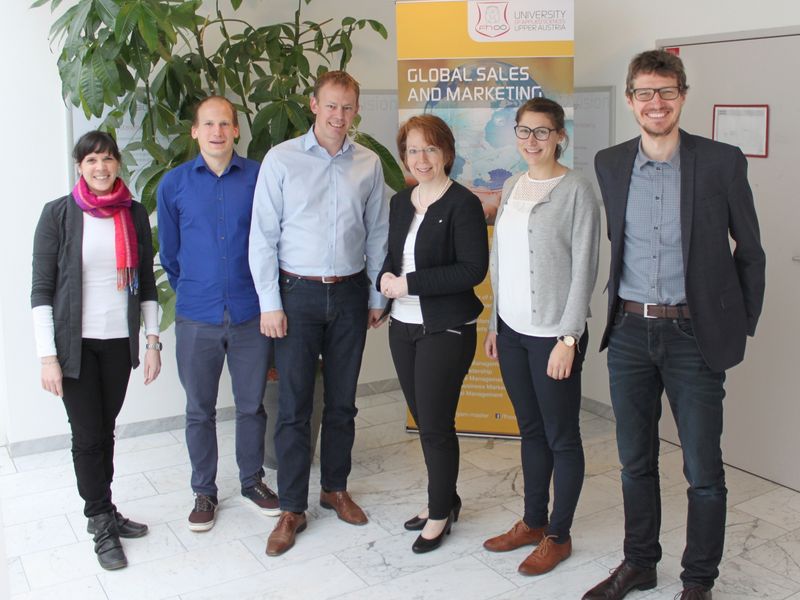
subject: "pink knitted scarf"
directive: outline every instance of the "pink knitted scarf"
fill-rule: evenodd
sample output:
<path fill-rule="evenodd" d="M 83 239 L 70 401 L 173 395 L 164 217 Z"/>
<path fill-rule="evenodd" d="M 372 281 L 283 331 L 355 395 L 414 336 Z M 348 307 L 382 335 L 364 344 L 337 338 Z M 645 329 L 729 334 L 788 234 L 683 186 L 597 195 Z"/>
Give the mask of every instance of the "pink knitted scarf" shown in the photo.
<path fill-rule="evenodd" d="M 132 201 L 131 193 L 121 179 L 117 178 L 110 193 L 100 196 L 93 193 L 81 175 L 71 194 L 79 207 L 85 212 L 95 217 L 102 218 L 113 218 L 115 229 L 115 249 L 117 272 L 117 289 L 122 290 L 127 287 L 133 295 L 138 292 L 138 242 L 130 208 Z"/>

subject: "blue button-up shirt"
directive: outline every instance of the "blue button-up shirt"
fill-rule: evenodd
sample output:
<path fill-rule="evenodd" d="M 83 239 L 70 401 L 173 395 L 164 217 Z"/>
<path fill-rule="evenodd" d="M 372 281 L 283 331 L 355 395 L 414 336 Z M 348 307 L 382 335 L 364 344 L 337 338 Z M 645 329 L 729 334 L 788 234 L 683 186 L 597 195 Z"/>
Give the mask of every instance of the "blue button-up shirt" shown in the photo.
<path fill-rule="evenodd" d="M 214 324 L 222 324 L 224 311 L 228 310 L 232 323 L 241 323 L 259 315 L 258 299 L 248 264 L 248 244 L 254 191 L 260 163 L 234 155 L 226 170 L 219 176 L 209 169 L 201 155 L 168 172 L 162 179 L 158 188 L 158 232 L 160 247 L 160 260 L 177 295 L 176 314 L 189 319 Z"/>
<path fill-rule="evenodd" d="M 686 303 L 685 283 L 682 250 L 680 216 L 680 156 L 679 147 L 667 161 L 654 161 L 648 158 L 642 149 L 640 141 L 639 151 L 634 162 L 626 211 L 623 267 L 618 294 L 620 298 L 637 302 L 673 305 Z"/>
<path fill-rule="evenodd" d="M 365 270 L 373 284 L 385 259 L 388 231 L 388 207 L 381 165 L 376 154 L 347 138 L 338 153 L 332 156 L 319 144 L 311 128 L 305 135 L 282 143 L 270 150 L 263 161 L 256 186 L 250 242 L 250 266 L 258 293 L 262 313 L 282 309 L 278 280 L 279 268 L 298 275 L 317 276 L 345 276 Z M 370 292 L 370 308 L 383 308 L 385 300 L 372 285 Z"/>

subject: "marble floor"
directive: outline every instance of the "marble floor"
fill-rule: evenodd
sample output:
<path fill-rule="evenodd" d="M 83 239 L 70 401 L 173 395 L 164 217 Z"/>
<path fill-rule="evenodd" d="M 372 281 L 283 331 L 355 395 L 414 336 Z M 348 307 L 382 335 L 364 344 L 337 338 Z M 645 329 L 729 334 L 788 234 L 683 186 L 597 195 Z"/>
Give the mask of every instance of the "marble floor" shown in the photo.
<path fill-rule="evenodd" d="M 427 555 L 415 555 L 409 550 L 416 534 L 404 531 L 401 524 L 425 502 L 425 477 L 418 439 L 403 430 L 404 405 L 399 391 L 360 398 L 350 491 L 371 517 L 368 526 L 348 526 L 317 505 L 318 484 L 312 483 L 308 530 L 297 537 L 297 545 L 282 557 L 265 556 L 265 540 L 275 521 L 262 515 L 240 496 L 233 451 L 232 421 L 219 423 L 220 458 L 218 479 L 221 507 L 215 528 L 206 533 L 190 533 L 185 522 L 193 502 L 188 485 L 188 458 L 181 430 L 118 440 L 114 499 L 126 515 L 150 524 L 149 536 L 124 542 L 130 566 L 117 572 L 104 572 L 95 560 L 75 484 L 68 450 L 12 458 L 0 447 L 0 490 L 12 599 L 140 600 L 307 599 L 335 598 L 360 599 L 579 599 L 583 592 L 605 576 L 621 560 L 622 510 L 613 423 L 584 411 L 582 426 L 587 462 L 586 478 L 573 530 L 574 555 L 548 575 L 531 579 L 515 572 L 527 549 L 497 555 L 482 550 L 482 540 L 505 530 L 519 518 L 523 503 L 518 442 L 467 438 L 461 440 L 462 459 L 459 486 L 464 508 L 460 519 L 440 549 Z M 800 600 L 800 494 L 734 469 L 728 468 L 729 506 L 726 552 L 713 598 L 735 600 L 762 598 Z M 672 599 L 679 590 L 679 565 L 684 536 L 686 498 L 678 447 L 662 444 L 664 558 L 659 567 L 659 587 L 654 591 L 630 593 L 630 600 Z M 268 473 L 269 484 L 274 484 L 274 473 Z"/>

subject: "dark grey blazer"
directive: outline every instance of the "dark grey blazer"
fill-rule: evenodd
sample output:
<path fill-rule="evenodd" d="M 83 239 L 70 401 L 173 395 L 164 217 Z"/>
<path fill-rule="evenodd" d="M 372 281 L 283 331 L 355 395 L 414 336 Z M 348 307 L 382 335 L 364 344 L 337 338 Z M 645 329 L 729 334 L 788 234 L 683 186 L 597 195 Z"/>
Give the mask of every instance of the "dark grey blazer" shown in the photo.
<path fill-rule="evenodd" d="M 71 198 L 71 194 L 45 204 L 34 237 L 31 306 L 53 305 L 53 313 L 57 354 L 64 377 L 77 378 L 80 373 L 82 329 L 82 258 L 83 212 Z M 139 268 L 139 293 L 134 296 L 129 293 L 127 314 L 132 368 L 139 366 L 139 332 L 141 316 L 140 302 L 158 299 L 153 270 L 153 251 L 150 225 L 145 208 L 139 202 L 132 202 L 131 210 L 138 242 Z"/>
<path fill-rule="evenodd" d="M 719 372 L 738 364 L 743 359 L 747 335 L 754 335 L 762 307 L 765 284 L 765 255 L 760 242 L 760 233 L 751 190 L 747 178 L 747 161 L 737 147 L 689 134 L 680 130 L 681 193 L 680 218 L 686 294 L 697 344 L 709 368 Z M 602 151 L 595 156 L 595 167 L 607 216 L 607 231 L 611 244 L 611 260 L 608 284 L 608 318 L 600 349 L 605 349 L 618 303 L 617 296 L 623 261 L 625 216 L 631 175 L 639 144 L 639 137 Z M 735 241 L 735 249 L 731 253 L 729 236 Z"/>

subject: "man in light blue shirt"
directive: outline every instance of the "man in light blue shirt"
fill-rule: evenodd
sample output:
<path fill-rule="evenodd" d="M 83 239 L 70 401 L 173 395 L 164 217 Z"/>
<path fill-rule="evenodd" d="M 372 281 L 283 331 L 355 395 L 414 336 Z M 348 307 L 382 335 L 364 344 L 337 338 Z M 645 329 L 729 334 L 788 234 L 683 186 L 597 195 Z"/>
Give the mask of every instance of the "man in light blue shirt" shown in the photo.
<path fill-rule="evenodd" d="M 357 526 L 367 522 L 367 517 L 346 492 L 355 428 L 355 393 L 368 327 L 379 327 L 384 301 L 373 284 L 385 257 L 388 228 L 388 207 L 384 195 L 383 173 L 377 155 L 346 137 L 358 110 L 359 84 L 345 72 L 331 71 L 318 78 L 310 104 L 316 123 L 305 135 L 276 146 L 265 156 L 256 185 L 250 234 L 249 262 L 261 306 L 260 330 L 265 336 L 276 339 L 276 363 L 279 373 L 279 408 L 275 434 L 281 516 L 267 543 L 267 555 L 279 555 L 293 546 L 296 533 L 305 529 L 310 469 L 310 427 L 315 375 L 320 354 L 325 388 L 321 446 L 321 506 L 335 510 L 340 519 Z"/>

